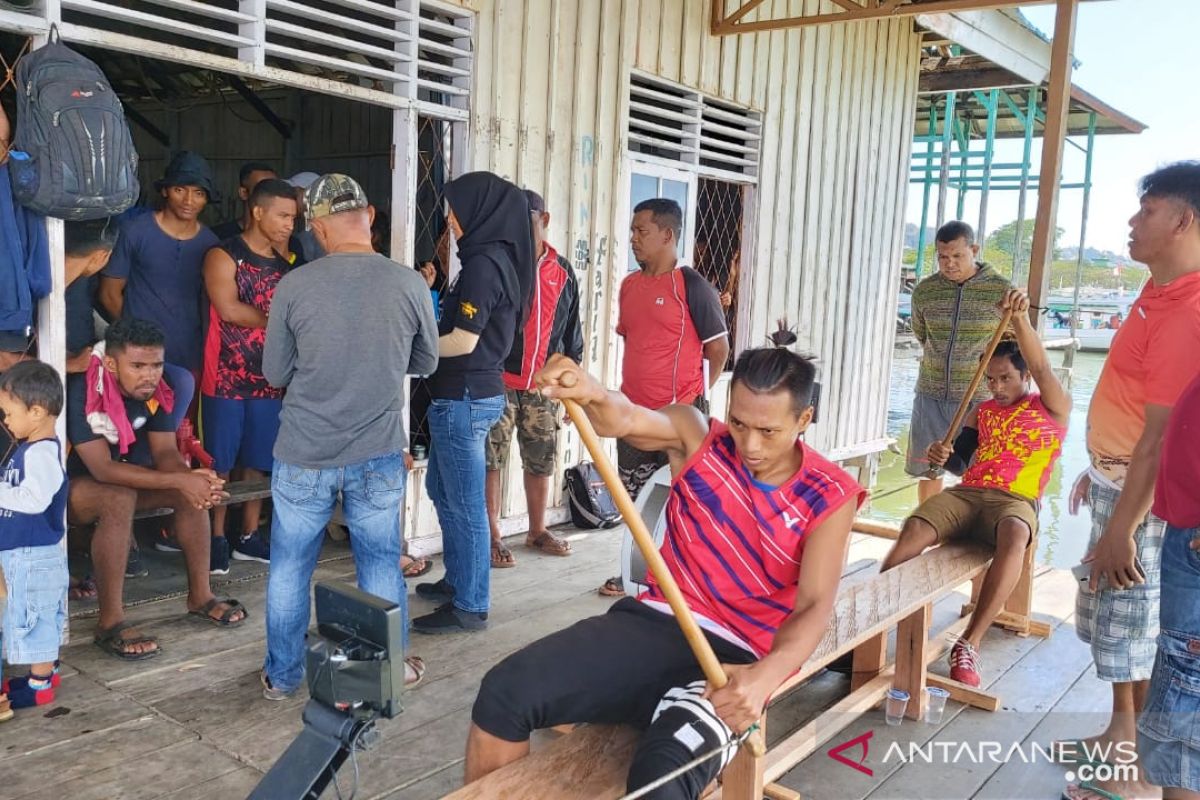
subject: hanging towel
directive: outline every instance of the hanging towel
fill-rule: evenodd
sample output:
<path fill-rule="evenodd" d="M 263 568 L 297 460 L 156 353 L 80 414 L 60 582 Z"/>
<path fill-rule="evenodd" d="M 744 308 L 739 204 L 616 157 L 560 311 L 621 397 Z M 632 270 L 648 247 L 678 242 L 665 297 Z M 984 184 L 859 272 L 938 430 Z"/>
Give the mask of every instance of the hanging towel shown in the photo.
<path fill-rule="evenodd" d="M 114 375 L 104 368 L 105 342 L 101 341 L 94 346 L 85 376 L 86 384 L 85 417 L 93 433 L 103 437 L 111 444 L 118 445 L 120 455 L 125 455 L 137 438 L 128 417 L 120 389 Z M 159 405 L 169 414 L 174 408 L 174 392 L 161 377 L 157 388 L 148 405 L 152 404 Z M 151 413 L 156 409 L 151 405 Z"/>

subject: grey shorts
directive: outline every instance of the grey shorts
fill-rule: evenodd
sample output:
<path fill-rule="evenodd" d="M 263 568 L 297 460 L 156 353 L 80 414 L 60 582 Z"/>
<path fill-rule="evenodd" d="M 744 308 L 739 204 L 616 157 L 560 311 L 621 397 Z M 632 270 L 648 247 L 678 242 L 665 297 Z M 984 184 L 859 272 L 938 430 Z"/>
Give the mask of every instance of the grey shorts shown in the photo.
<path fill-rule="evenodd" d="M 948 401 L 917 393 L 914 398 L 909 435 L 909 444 L 906 459 L 905 470 L 910 476 L 923 478 L 927 475 L 930 466 L 926 453 L 930 445 L 944 437 L 957 411 L 959 400 Z"/>
<path fill-rule="evenodd" d="M 1149 514 L 1135 532 L 1137 555 L 1145 571 L 1145 583 L 1128 589 L 1101 588 L 1093 593 L 1082 581 L 1077 592 L 1076 613 L 1076 631 L 1080 639 L 1090 645 L 1098 677 L 1107 682 L 1128 682 L 1150 679 L 1155 661 L 1159 623 L 1160 582 L 1162 545 L 1166 526 L 1164 521 Z M 1120 495 L 1119 491 L 1093 482 L 1089 493 L 1092 527 L 1087 553 L 1094 548 L 1108 523 Z"/>

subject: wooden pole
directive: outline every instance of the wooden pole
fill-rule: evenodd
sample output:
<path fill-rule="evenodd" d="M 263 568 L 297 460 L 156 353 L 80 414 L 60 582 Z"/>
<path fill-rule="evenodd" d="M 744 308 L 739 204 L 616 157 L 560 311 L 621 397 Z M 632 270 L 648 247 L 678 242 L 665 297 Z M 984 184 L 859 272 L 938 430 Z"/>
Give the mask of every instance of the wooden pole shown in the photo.
<path fill-rule="evenodd" d="M 709 684 L 717 688 L 726 686 L 728 678 L 710 645 L 692 614 L 633 501 L 604 450 L 590 420 L 580 406 L 574 400 L 564 399 L 563 404 L 632 535 L 635 543 L 672 611 Z M 747 746 L 754 757 L 760 757 L 766 752 L 762 739 L 755 734 L 746 741 Z M 569 374 L 562 379 L 564 387 L 574 376 Z"/>
<path fill-rule="evenodd" d="M 1024 145 L 1021 176 L 1018 201 L 1018 212 L 1013 254 L 1012 279 L 1013 285 L 1021 285 L 1025 270 L 1023 261 L 1024 229 L 1033 135 L 1037 117 L 1037 100 L 1039 88 L 1035 86 L 1029 89 L 1027 111 L 1024 120 Z"/>
<path fill-rule="evenodd" d="M 939 176 L 939 184 L 937 202 L 936 227 L 941 227 L 946 221 L 946 209 L 948 196 L 951 148 L 954 138 L 954 130 L 956 98 L 956 93 L 950 91 L 946 96 Z"/>
<path fill-rule="evenodd" d="M 1013 315 L 1013 308 L 1007 308 L 1004 312 L 1000 322 L 986 346 L 980 362 L 964 395 L 960 402 L 955 415 L 941 443 L 946 448 L 952 447 L 959 428 L 967 414 L 973 397 L 981 382 L 988 363 L 1010 323 Z M 931 467 L 928 474 L 930 478 L 937 478 L 941 473 L 940 468 Z"/>
<path fill-rule="evenodd" d="M 1049 89 L 1039 177 L 1037 214 L 1032 243 L 1028 289 L 1031 303 L 1030 314 L 1036 328 L 1041 329 L 1042 319 L 1035 309 L 1044 305 L 1048 293 L 1049 267 L 1053 253 L 1059 185 L 1068 119 L 1073 62 L 1072 55 L 1077 20 L 1078 0 L 1058 0 L 1052 47 Z"/>

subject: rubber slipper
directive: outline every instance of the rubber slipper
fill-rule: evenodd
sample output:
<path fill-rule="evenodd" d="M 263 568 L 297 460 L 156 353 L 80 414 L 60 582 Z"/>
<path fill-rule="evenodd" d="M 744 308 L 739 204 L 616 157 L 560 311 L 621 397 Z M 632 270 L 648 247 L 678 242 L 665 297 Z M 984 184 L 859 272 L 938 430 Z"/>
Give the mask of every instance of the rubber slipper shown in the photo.
<path fill-rule="evenodd" d="M 404 659 L 406 667 L 404 688 L 407 690 L 412 689 L 421 683 L 426 672 L 426 664 L 419 656 L 409 656 Z M 410 680 L 409 677 L 409 669 L 415 677 Z"/>
<path fill-rule="evenodd" d="M 145 635 L 133 637 L 126 637 L 121 634 L 127 630 L 137 627 L 133 622 L 124 621 L 107 629 L 97 628 L 94 638 L 94 644 L 106 652 L 120 659 L 130 661 L 145 660 L 159 656 L 162 651 L 154 637 Z M 155 644 L 155 649 L 142 652 L 130 652 L 125 648 L 142 644 Z"/>
<path fill-rule="evenodd" d="M 620 575 L 606 580 L 597 591 L 601 596 L 612 597 L 621 597 L 625 596 L 623 581 Z"/>
<path fill-rule="evenodd" d="M 215 597 L 198 609 L 188 611 L 189 615 L 203 620 L 219 627 L 234 627 L 243 623 L 248 617 L 248 613 L 244 606 L 237 600 L 232 598 L 220 599 Z M 229 606 L 217 617 L 213 617 L 210 612 L 220 605 Z M 232 619 L 239 611 L 242 615 L 240 619 Z"/>
<path fill-rule="evenodd" d="M 421 577 L 428 573 L 432 570 L 433 566 L 431 559 L 423 558 L 413 558 L 404 556 L 410 560 L 407 565 L 402 567 L 403 576 L 407 579 Z"/>
<path fill-rule="evenodd" d="M 570 543 L 556 536 L 548 531 L 542 531 L 532 538 L 526 537 L 525 545 L 551 556 L 565 557 L 571 555 L 571 548 Z"/>
<path fill-rule="evenodd" d="M 1051 746 L 1051 754 L 1054 759 L 1055 763 L 1066 765 L 1088 765 L 1094 767 L 1110 764 L 1106 760 L 1093 758 L 1089 755 L 1085 746 L 1085 739 L 1070 739 L 1054 741 Z"/>
<path fill-rule="evenodd" d="M 509 548 L 502 543 L 493 543 L 491 549 L 491 564 L 492 568 L 511 568 L 516 566 L 515 560 Z"/>
<path fill-rule="evenodd" d="M 1070 790 L 1072 786 L 1080 790 L 1091 793 L 1107 800 L 1125 800 L 1122 796 L 1112 792 L 1107 791 L 1096 786 L 1090 782 L 1084 781 L 1077 784 L 1068 785 L 1068 789 L 1061 794 L 1060 800 L 1078 800 L 1070 795 Z"/>

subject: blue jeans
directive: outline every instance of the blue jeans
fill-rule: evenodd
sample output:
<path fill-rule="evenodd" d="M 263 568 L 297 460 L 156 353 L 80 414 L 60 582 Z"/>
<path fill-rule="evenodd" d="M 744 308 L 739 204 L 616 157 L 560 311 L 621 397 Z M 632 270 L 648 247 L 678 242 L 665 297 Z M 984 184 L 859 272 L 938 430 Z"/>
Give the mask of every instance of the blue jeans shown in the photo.
<path fill-rule="evenodd" d="M 400 567 L 401 547 L 400 517 L 406 482 L 406 470 L 402 454 L 394 453 L 338 468 L 314 469 L 301 467 L 276 460 L 272 471 L 273 523 L 271 533 L 271 558 L 267 595 L 267 654 L 265 669 L 273 687 L 286 691 L 295 690 L 304 677 L 305 634 L 309 625 L 312 576 L 316 566 L 326 528 L 341 493 L 345 521 L 350 531 L 358 586 L 363 590 L 397 604 L 406 623 L 403 644 L 407 650 L 407 591 Z"/>
<path fill-rule="evenodd" d="M 0 550 L 0 566 L 6 579 L 8 595 L 3 614 L 4 651 L 2 661 L 17 665 L 28 665 L 54 661 L 58 658 L 59 648 L 66 619 L 66 608 L 69 579 L 66 552 L 60 543 L 49 545 Z"/>
<path fill-rule="evenodd" d="M 454 605 L 461 610 L 474 613 L 487 613 L 490 602 L 490 538 L 485 495 L 485 447 L 488 434 L 503 412 L 506 400 L 503 394 L 494 397 L 472 400 L 469 396 L 462 400 L 433 399 L 428 412 L 428 422 L 431 440 L 426 487 L 437 512 L 442 533 L 447 583 L 454 589 Z"/>
<path fill-rule="evenodd" d="M 1190 542 L 1200 535 L 1200 528 L 1185 529 L 1168 526 L 1162 545 L 1160 623 L 1158 647 L 1145 708 L 1138 721 L 1138 750 L 1145 778 L 1158 786 L 1200 791 L 1200 552 L 1191 549 Z"/>

